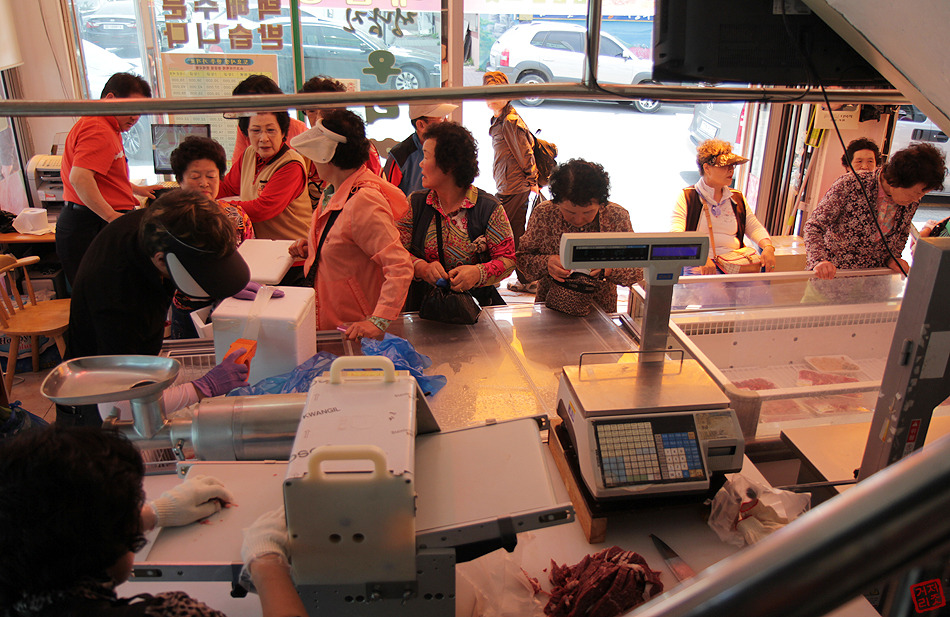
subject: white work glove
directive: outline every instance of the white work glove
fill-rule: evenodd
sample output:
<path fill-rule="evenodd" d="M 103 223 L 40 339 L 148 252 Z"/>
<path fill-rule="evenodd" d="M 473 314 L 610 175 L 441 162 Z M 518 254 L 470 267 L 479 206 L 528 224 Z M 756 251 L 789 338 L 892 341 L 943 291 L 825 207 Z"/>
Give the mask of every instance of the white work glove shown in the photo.
<path fill-rule="evenodd" d="M 277 509 L 261 515 L 250 527 L 243 530 L 244 534 L 241 556 L 244 563 L 239 579 L 240 583 L 250 591 L 255 592 L 250 573 L 251 564 L 257 559 L 269 555 L 275 555 L 284 565 L 288 563 L 287 551 L 288 539 L 288 534 L 286 522 L 285 510 L 282 506 Z"/>
<path fill-rule="evenodd" d="M 170 490 L 165 492 L 151 504 L 157 518 L 157 526 L 164 527 L 186 525 L 220 511 L 224 504 L 233 502 L 233 496 L 218 479 L 197 474 Z"/>
<path fill-rule="evenodd" d="M 284 507 L 262 514 L 249 528 L 244 529 L 244 539 L 241 552 L 243 562 L 248 566 L 255 558 L 268 554 L 277 554 L 287 558 L 288 534 Z"/>

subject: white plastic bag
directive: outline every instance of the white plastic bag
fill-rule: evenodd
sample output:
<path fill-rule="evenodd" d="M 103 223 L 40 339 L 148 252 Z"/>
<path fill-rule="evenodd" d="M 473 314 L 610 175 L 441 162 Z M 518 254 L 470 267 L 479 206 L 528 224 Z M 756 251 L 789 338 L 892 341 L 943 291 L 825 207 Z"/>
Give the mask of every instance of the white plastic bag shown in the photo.
<path fill-rule="evenodd" d="M 809 509 L 811 496 L 805 492 L 801 494 L 773 488 L 769 486 L 757 483 L 740 474 L 732 474 L 713 499 L 711 512 L 708 523 L 722 541 L 738 546 L 754 543 L 796 518 Z"/>
<path fill-rule="evenodd" d="M 471 561 L 457 565 L 457 614 L 475 617 L 544 617 L 543 607 L 547 601 L 547 595 L 537 596 L 522 567 L 524 551 L 534 541 L 533 533 L 519 534 L 518 544 L 510 555 L 502 548 Z"/>

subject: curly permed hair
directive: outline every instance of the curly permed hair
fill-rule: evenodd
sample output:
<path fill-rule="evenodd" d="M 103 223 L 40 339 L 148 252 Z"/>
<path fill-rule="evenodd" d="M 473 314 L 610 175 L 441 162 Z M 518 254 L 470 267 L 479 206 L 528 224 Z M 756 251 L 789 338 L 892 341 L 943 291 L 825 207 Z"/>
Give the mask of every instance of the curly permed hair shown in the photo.
<path fill-rule="evenodd" d="M 553 203 L 559 203 L 569 201 L 578 206 L 583 207 L 588 205 L 592 202 L 602 205 L 608 205 L 610 184 L 608 173 L 604 169 L 602 165 L 581 159 L 572 159 L 567 162 L 558 166 L 551 174 L 550 187 Z"/>
<path fill-rule="evenodd" d="M 9 606 L 23 595 L 33 595 L 40 592 L 70 589 L 84 580 L 105 578 L 107 569 L 128 552 L 140 550 L 145 544 L 140 515 L 144 499 L 142 484 L 144 469 L 140 454 L 127 439 L 116 433 L 97 428 L 52 426 L 21 434 L 0 444 L 0 529 L 5 530 L 0 535 L 0 606 Z"/>
<path fill-rule="evenodd" d="M 878 145 L 873 141 L 867 138 L 858 138 L 850 142 L 841 158 L 842 165 L 847 168 L 852 160 L 856 152 L 863 150 L 869 150 L 873 152 L 875 159 L 875 164 L 879 166 L 883 160 Z"/>
<path fill-rule="evenodd" d="M 881 175 L 889 185 L 899 188 L 909 188 L 918 184 L 923 183 L 928 191 L 942 189 L 947 170 L 945 156 L 935 147 L 928 143 L 913 143 L 907 147 L 893 154 L 882 169 Z"/>
<path fill-rule="evenodd" d="M 216 257 L 224 257 L 230 255 L 236 248 L 234 227 L 220 206 L 202 194 L 195 191 L 176 189 L 162 195 L 147 207 L 140 226 L 139 233 L 140 244 L 149 256 L 159 252 L 167 252 L 173 243 L 170 234 L 182 242 L 195 248 L 207 251 Z"/>
<path fill-rule="evenodd" d="M 477 157 L 478 147 L 474 138 L 468 129 L 457 123 L 448 121 L 428 125 L 423 135 L 423 140 L 435 139 L 435 163 L 443 172 L 452 176 L 456 185 L 461 188 L 465 188 L 472 184 L 479 172 Z"/>
<path fill-rule="evenodd" d="M 170 164 L 177 182 L 181 183 L 185 172 L 191 163 L 198 160 L 209 160 L 213 162 L 219 171 L 221 177 L 226 173 L 226 154 L 224 149 L 215 139 L 194 135 L 185 138 L 172 152 L 170 156 Z"/>

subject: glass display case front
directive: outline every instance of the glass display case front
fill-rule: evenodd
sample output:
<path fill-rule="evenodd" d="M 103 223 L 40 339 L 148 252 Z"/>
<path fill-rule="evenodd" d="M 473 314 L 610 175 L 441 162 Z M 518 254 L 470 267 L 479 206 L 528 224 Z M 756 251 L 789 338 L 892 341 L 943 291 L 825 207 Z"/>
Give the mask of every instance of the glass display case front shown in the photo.
<path fill-rule="evenodd" d="M 869 274 L 845 276 L 826 281 L 810 278 L 810 273 L 697 277 L 683 277 L 673 293 L 671 347 L 681 347 L 696 356 L 727 395 L 738 414 L 746 439 L 776 437 L 782 428 L 791 426 L 868 421 L 875 405 L 900 308 L 905 283 L 898 274 Z M 645 291 L 636 290 L 631 311 L 636 323 Z"/>

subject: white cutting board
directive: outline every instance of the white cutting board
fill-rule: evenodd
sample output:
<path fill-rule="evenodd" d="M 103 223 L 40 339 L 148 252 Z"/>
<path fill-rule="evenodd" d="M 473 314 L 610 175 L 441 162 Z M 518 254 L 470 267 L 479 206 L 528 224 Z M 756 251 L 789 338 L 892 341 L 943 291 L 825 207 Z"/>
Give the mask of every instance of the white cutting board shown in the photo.
<path fill-rule="evenodd" d="M 238 251 L 247 263 L 250 269 L 250 280 L 262 284 L 275 285 L 281 282 L 293 263 L 293 259 L 288 252 L 294 241 L 290 240 L 255 239 L 247 239 L 238 247 Z"/>
<path fill-rule="evenodd" d="M 211 476 L 221 480 L 235 498 L 232 506 L 196 523 L 180 527 L 162 528 L 147 554 L 143 551 L 137 555 L 136 563 L 239 563 L 244 529 L 248 527 L 261 515 L 283 505 L 283 483 L 286 473 L 287 462 L 200 462 L 190 468 L 189 473 Z M 174 476 L 148 476 L 145 481 L 149 499 L 158 498 L 149 487 L 153 483 L 171 480 Z M 169 488 L 165 485 L 159 491 Z M 173 484 L 181 481 L 176 478 Z"/>

